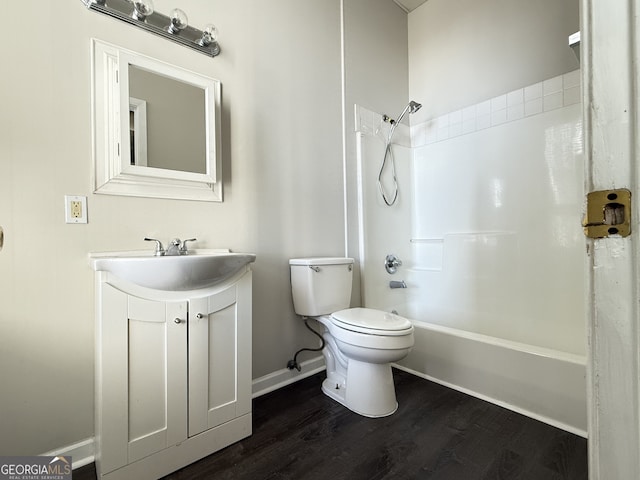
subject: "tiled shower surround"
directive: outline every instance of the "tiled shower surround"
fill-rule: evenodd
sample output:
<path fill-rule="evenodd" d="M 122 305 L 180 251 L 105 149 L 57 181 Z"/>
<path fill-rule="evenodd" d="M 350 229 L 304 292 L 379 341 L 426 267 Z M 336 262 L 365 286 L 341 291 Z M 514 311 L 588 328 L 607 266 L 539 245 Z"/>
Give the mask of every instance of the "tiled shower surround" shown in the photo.
<path fill-rule="evenodd" d="M 362 222 L 363 295 L 368 306 L 394 309 L 411 318 L 441 326 L 574 355 L 580 364 L 586 348 L 584 301 L 584 239 L 581 227 L 583 188 L 583 167 L 580 73 L 579 69 L 472 105 L 410 127 L 399 126 L 393 141 L 401 200 L 391 208 L 380 203 L 375 182 L 384 149 L 383 137 L 389 125 L 381 121 L 381 114 L 356 106 L 356 130 L 359 134 Z M 401 254 L 404 266 L 393 278 L 377 267 L 383 253 Z M 400 291 L 388 289 L 389 280 L 404 280 L 409 288 Z"/>
<path fill-rule="evenodd" d="M 467 134 L 564 107 L 581 103 L 580 70 L 575 71 L 540 82 L 447 114 L 412 127 L 411 132 L 412 146 L 417 147 Z"/>

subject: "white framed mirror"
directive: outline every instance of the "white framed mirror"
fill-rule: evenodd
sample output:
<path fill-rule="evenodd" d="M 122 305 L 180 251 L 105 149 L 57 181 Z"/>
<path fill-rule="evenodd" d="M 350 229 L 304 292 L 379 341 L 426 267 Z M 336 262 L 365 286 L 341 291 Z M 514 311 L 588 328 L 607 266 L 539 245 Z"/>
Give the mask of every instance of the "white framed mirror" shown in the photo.
<path fill-rule="evenodd" d="M 114 45 L 93 38 L 92 42 L 93 72 L 92 92 L 93 100 L 93 144 L 95 193 L 208 201 L 222 201 L 220 141 L 220 82 L 216 80 Z"/>

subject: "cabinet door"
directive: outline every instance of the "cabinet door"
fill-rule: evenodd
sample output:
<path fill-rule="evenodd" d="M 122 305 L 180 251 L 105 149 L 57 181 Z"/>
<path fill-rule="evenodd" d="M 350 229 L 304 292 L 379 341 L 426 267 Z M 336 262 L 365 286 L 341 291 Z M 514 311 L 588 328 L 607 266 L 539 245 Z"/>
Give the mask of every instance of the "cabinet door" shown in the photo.
<path fill-rule="evenodd" d="M 187 307 L 186 302 L 173 303 L 152 301 L 128 296 L 128 418 L 129 427 L 128 440 L 129 463 L 186 439 L 187 406 L 186 402 L 187 382 L 186 348 L 187 344 Z"/>
<path fill-rule="evenodd" d="M 228 288 L 208 297 L 189 300 L 189 429 L 188 433 L 190 437 L 235 418 L 250 412 L 251 406 L 251 272 L 248 272 L 236 283 Z"/>
<path fill-rule="evenodd" d="M 130 296 L 107 284 L 101 286 L 102 309 L 99 328 L 98 406 L 100 421 L 100 459 L 102 472 L 106 473 L 186 439 L 186 378 L 187 302 L 169 303 L 146 300 Z M 176 317 L 180 319 L 180 323 L 175 322 Z"/>

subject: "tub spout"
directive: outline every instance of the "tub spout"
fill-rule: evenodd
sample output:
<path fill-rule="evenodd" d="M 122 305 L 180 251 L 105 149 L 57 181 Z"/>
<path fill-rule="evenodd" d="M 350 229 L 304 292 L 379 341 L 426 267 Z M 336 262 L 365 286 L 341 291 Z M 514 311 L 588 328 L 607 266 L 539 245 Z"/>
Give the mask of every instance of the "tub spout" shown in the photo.
<path fill-rule="evenodd" d="M 404 280 L 400 281 L 390 281 L 389 283 L 389 287 L 392 289 L 403 288 L 407 288 L 407 286 Z"/>

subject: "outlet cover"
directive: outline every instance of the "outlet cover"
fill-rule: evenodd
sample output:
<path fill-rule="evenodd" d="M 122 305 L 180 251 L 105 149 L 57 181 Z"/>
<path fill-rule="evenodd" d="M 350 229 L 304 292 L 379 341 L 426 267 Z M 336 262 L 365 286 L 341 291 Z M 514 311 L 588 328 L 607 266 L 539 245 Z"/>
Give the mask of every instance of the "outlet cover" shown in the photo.
<path fill-rule="evenodd" d="M 87 218 L 87 196 L 77 196 L 65 195 L 65 221 L 69 224 L 84 224 L 88 223 Z"/>

